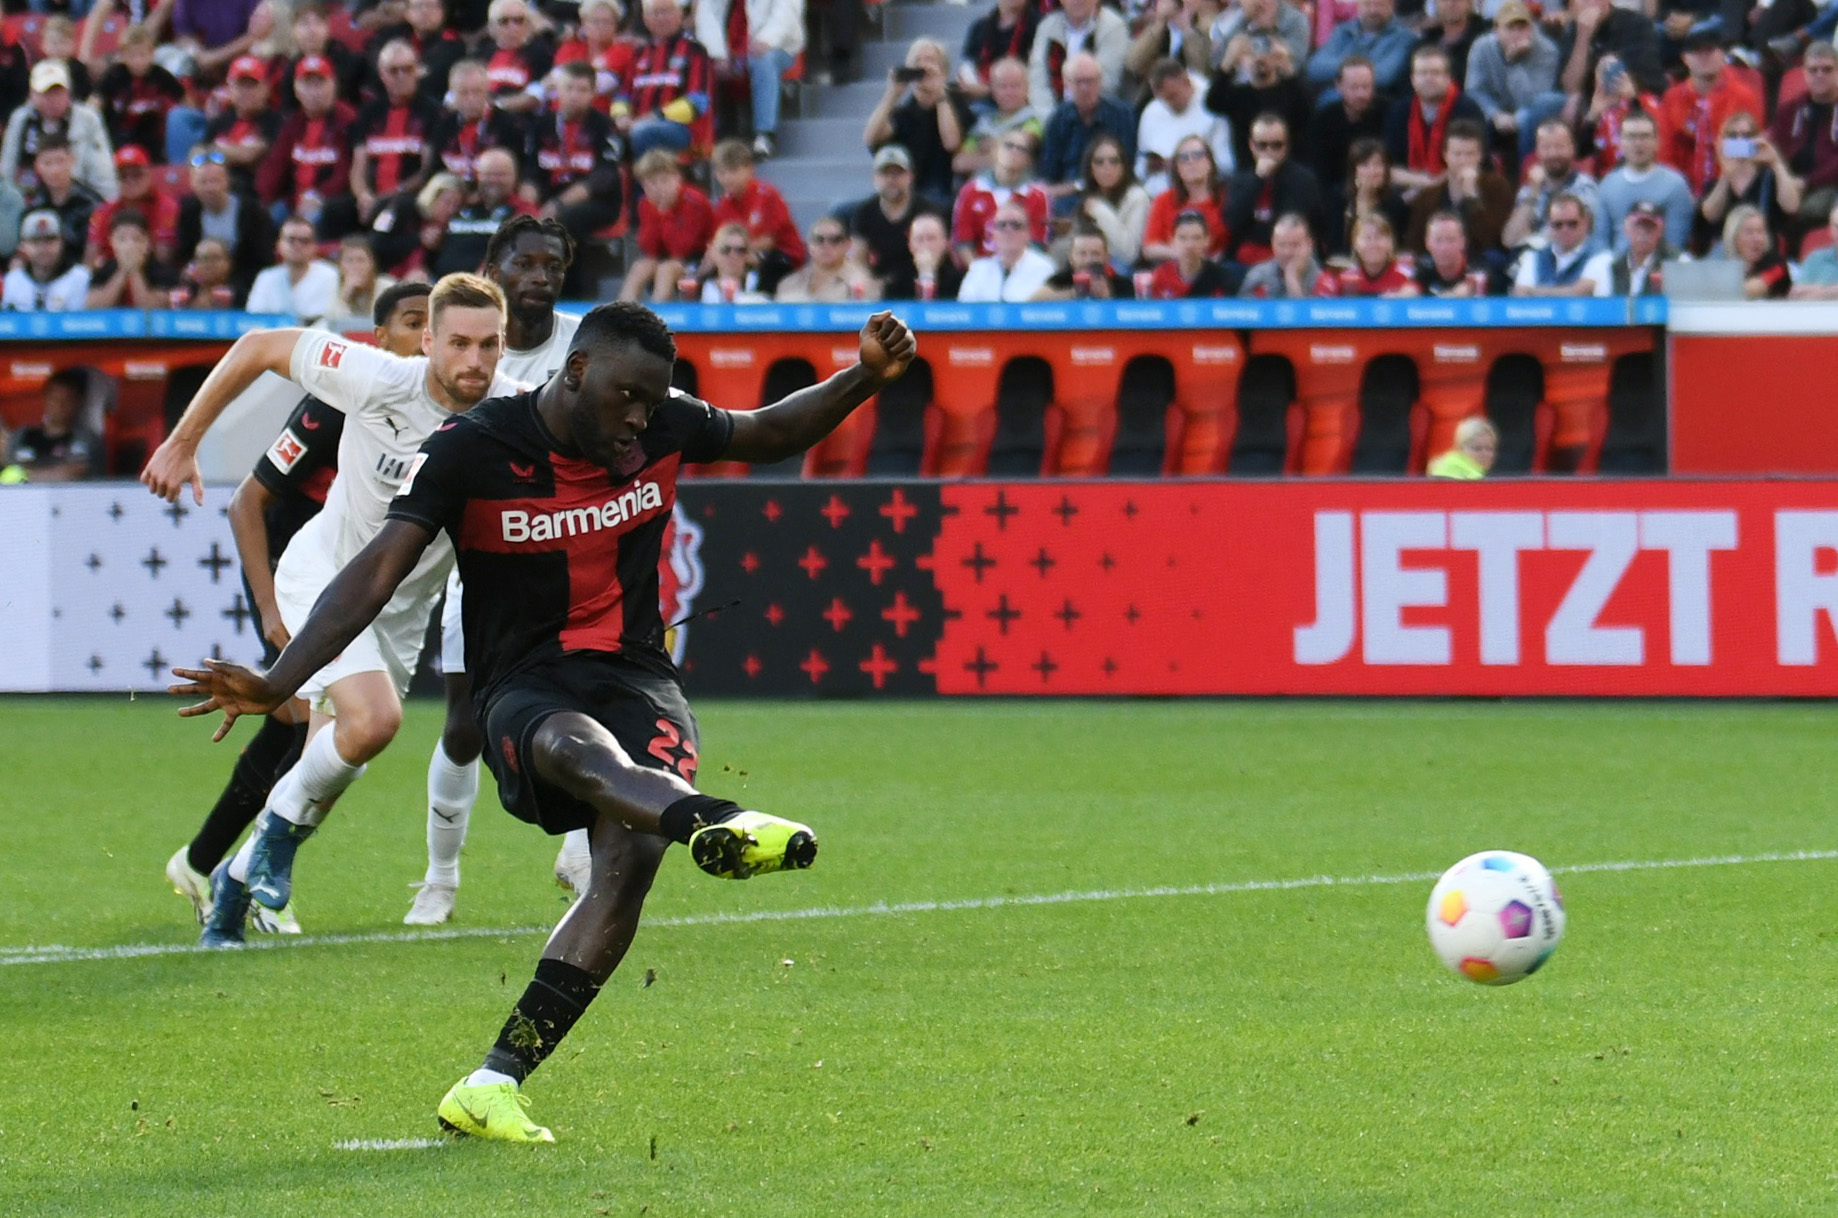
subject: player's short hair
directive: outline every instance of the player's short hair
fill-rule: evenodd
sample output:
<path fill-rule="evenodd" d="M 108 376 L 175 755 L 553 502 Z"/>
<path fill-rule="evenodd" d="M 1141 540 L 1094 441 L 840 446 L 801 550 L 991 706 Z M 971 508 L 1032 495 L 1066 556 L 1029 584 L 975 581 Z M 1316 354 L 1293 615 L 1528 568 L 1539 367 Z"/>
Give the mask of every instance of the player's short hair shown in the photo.
<path fill-rule="evenodd" d="M 137 228 L 144 234 L 150 235 L 150 226 L 147 216 L 140 209 L 125 208 L 118 211 L 111 217 L 107 231 L 112 234 L 119 229 L 132 227 Z"/>
<path fill-rule="evenodd" d="M 34 158 L 47 152 L 59 150 L 74 153 L 72 146 L 67 136 L 61 133 L 50 133 L 40 136 L 38 144 L 33 154 Z"/>
<path fill-rule="evenodd" d="M 1081 223 L 1074 227 L 1071 233 L 1071 239 L 1075 241 L 1082 238 L 1087 239 L 1095 238 L 1103 242 L 1108 252 L 1108 239 L 1103 230 L 1094 225 Z"/>
<path fill-rule="evenodd" d="M 518 240 L 525 234 L 534 233 L 544 238 L 558 240 L 562 245 L 564 268 L 572 265 L 576 254 L 576 245 L 573 235 L 567 227 L 553 217 L 539 217 L 519 214 L 506 221 L 493 233 L 488 242 L 483 263 L 487 267 L 498 267 L 501 258 L 514 249 Z"/>
<path fill-rule="evenodd" d="M 429 295 L 429 327 L 433 330 L 442 312 L 449 308 L 495 308 L 501 315 L 506 309 L 505 298 L 497 285 L 481 276 L 466 272 L 455 272 L 442 277 L 433 287 Z"/>
<path fill-rule="evenodd" d="M 1547 207 L 1547 215 L 1550 209 L 1560 205 L 1571 205 L 1577 208 L 1586 224 L 1593 216 L 1593 210 L 1583 198 L 1576 194 L 1568 191 L 1558 193 L 1552 198 Z"/>
<path fill-rule="evenodd" d="M 1465 139 L 1480 145 L 1484 151 L 1487 143 L 1486 131 L 1481 123 L 1471 119 L 1457 119 L 1449 123 L 1445 134 L 1444 141 L 1445 149 L 1450 139 Z"/>
<path fill-rule="evenodd" d="M 1465 418 L 1459 423 L 1454 434 L 1454 443 L 1459 447 L 1483 435 L 1488 436 L 1498 443 L 1499 437 L 1497 429 L 1492 422 L 1482 415 L 1473 415 Z"/>
<path fill-rule="evenodd" d="M 376 326 L 381 327 L 389 323 L 402 303 L 409 300 L 426 298 L 432 291 L 432 285 L 422 281 L 403 281 L 392 285 L 377 295 L 373 307 L 373 321 Z"/>
<path fill-rule="evenodd" d="M 1362 54 L 1355 53 L 1347 56 L 1341 61 L 1337 69 L 1335 79 L 1341 80 L 1349 70 L 1363 68 L 1376 73 L 1375 63 L 1368 57 Z"/>
<path fill-rule="evenodd" d="M 740 139 L 730 138 L 716 144 L 710 158 L 714 168 L 718 170 L 733 170 L 743 167 L 752 167 L 755 163 L 755 159 L 748 144 Z"/>
<path fill-rule="evenodd" d="M 1195 225 L 1210 236 L 1211 232 L 1211 226 L 1205 214 L 1197 210 L 1188 209 L 1179 213 L 1175 220 L 1173 227 L 1176 231 L 1183 227 Z"/>
<path fill-rule="evenodd" d="M 674 364 L 678 349 L 669 328 L 655 312 L 637 302 L 619 301 L 596 306 L 584 316 L 570 345 L 570 353 L 577 350 L 592 351 L 621 342 L 635 343 L 644 351 Z"/>
<path fill-rule="evenodd" d="M 1148 77 L 1148 82 L 1152 89 L 1158 88 L 1167 81 L 1186 74 L 1187 68 L 1179 61 L 1168 56 L 1157 61 L 1151 66 Z"/>

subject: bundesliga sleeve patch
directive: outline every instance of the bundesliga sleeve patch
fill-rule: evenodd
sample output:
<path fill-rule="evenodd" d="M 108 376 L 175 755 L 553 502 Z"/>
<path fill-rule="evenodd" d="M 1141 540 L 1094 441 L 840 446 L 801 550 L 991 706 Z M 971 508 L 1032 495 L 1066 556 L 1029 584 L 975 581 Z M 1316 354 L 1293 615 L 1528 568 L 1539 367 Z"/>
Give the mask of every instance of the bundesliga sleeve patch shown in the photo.
<path fill-rule="evenodd" d="M 283 474 L 289 473 L 306 451 L 306 446 L 291 428 L 286 428 L 278 437 L 266 454 L 268 460 Z"/>
<path fill-rule="evenodd" d="M 345 344 L 335 341 L 328 341 L 322 346 L 318 361 L 323 368 L 334 369 L 339 368 L 346 349 Z"/>
<path fill-rule="evenodd" d="M 417 474 L 427 460 L 427 454 L 423 452 L 417 452 L 412 459 L 407 472 L 396 492 L 395 497 L 404 497 L 411 493 Z"/>

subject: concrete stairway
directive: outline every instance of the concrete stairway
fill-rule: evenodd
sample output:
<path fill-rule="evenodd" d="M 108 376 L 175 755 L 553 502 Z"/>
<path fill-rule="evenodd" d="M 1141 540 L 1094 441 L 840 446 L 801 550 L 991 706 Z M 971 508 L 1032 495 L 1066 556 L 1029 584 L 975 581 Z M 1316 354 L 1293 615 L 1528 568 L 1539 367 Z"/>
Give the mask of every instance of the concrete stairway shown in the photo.
<path fill-rule="evenodd" d="M 902 63 L 911 40 L 926 35 L 941 40 L 955 59 L 969 25 L 989 6 L 903 0 L 884 5 L 878 31 L 873 23 L 865 23 L 860 81 L 845 85 L 803 84 L 802 118 L 788 112 L 780 119 L 779 155 L 763 167 L 759 176 L 782 191 L 800 228 L 806 230 L 815 219 L 842 204 L 860 199 L 873 192 L 871 155 L 862 139 L 866 120 L 886 89 L 888 71 Z"/>

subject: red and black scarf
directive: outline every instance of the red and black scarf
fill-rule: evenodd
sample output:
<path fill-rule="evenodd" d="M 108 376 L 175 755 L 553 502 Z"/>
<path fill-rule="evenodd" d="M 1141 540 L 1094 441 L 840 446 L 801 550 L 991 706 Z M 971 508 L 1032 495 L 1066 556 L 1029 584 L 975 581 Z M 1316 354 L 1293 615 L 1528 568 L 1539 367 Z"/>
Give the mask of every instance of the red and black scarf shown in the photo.
<path fill-rule="evenodd" d="M 1421 103 L 1413 101 L 1410 111 L 1408 136 L 1409 140 L 1407 169 L 1439 175 L 1444 169 L 1443 153 L 1446 131 L 1456 101 L 1460 94 L 1460 88 L 1452 83 L 1437 112 L 1434 121 L 1426 127 Z"/>

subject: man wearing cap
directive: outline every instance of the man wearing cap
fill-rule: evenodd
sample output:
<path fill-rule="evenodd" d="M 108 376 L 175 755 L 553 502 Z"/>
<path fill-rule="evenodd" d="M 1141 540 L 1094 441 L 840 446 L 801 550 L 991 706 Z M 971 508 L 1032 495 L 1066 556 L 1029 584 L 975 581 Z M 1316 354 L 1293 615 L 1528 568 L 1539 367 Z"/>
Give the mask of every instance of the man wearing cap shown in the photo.
<path fill-rule="evenodd" d="M 1651 204 L 1664 225 L 1666 238 L 1674 247 L 1683 248 L 1690 238 L 1696 203 L 1687 179 L 1675 169 L 1657 162 L 1659 143 L 1658 130 L 1653 116 L 1637 111 L 1626 116 L 1621 127 L 1622 165 L 1605 175 L 1598 184 L 1597 241 L 1604 248 L 1619 249 L 1622 245 L 1623 224 L 1639 203 Z"/>
<path fill-rule="evenodd" d="M 295 68 L 295 90 L 301 107 L 283 123 L 276 141 L 257 171 L 256 194 L 278 215 L 301 215 L 317 225 L 321 239 L 335 239 L 345 234 L 338 224 L 341 215 L 347 227 L 356 210 L 347 202 L 341 207 L 329 207 L 331 201 L 347 192 L 350 180 L 353 109 L 338 100 L 334 69 L 325 57 L 307 56 Z"/>
<path fill-rule="evenodd" d="M 1537 28 L 1525 0 L 1506 0 L 1495 13 L 1492 32 L 1477 39 L 1470 51 L 1465 81 L 1466 95 L 1480 107 L 1495 135 L 1495 142 L 1502 150 L 1516 152 L 1515 161 L 1522 161 L 1530 152 L 1538 123 L 1561 112 L 1566 97 L 1556 84 L 1561 63 L 1557 46 Z"/>
<path fill-rule="evenodd" d="M 127 145 L 115 154 L 114 162 L 119 180 L 120 193 L 117 199 L 98 208 L 91 214 L 83 258 L 93 268 L 116 256 L 109 237 L 115 215 L 124 209 L 141 213 L 151 239 L 154 258 L 163 263 L 171 263 L 177 248 L 179 212 L 178 201 L 157 187 L 147 152 L 139 146 Z"/>
<path fill-rule="evenodd" d="M 67 140 L 62 135 L 48 135 L 41 141 L 33 163 L 37 184 L 23 192 L 22 211 L 44 210 L 56 213 L 59 219 L 67 253 L 75 260 L 81 261 L 88 235 L 90 219 L 96 209 L 104 205 L 104 201 L 95 191 L 74 179 L 74 157 Z"/>
<path fill-rule="evenodd" d="M 57 213 L 43 209 L 27 213 L 22 222 L 20 244 L 22 264 L 7 273 L 0 289 L 0 309 L 25 312 L 81 310 L 85 308 L 90 273 L 69 254 Z"/>
<path fill-rule="evenodd" d="M 231 65 L 228 78 L 232 106 L 210 122 L 206 135 L 209 147 L 223 156 L 238 189 L 253 192 L 257 170 L 274 146 L 283 121 L 281 115 L 271 107 L 266 63 L 253 56 L 241 56 Z"/>
<path fill-rule="evenodd" d="M 1694 32 L 1684 40 L 1682 53 L 1688 77 L 1667 89 L 1661 99 L 1661 122 L 1668 135 L 1660 157 L 1687 177 L 1695 194 L 1701 194 L 1708 183 L 1719 176 L 1718 136 L 1726 119 L 1738 111 L 1751 115 L 1760 125 L 1764 111 L 1760 98 L 1745 82 L 1726 70 L 1728 61 L 1721 42 L 1715 33 Z"/>
<path fill-rule="evenodd" d="M 1621 248 L 1612 265 L 1609 296 L 1663 295 L 1663 277 L 1660 272 L 1664 262 L 1679 257 L 1679 248 L 1666 238 L 1667 220 L 1660 206 L 1649 200 L 1641 200 L 1632 205 L 1623 222 Z"/>
<path fill-rule="evenodd" d="M 913 219 L 922 213 L 936 216 L 948 226 L 946 205 L 914 191 L 911 157 L 901 144 L 885 144 L 875 152 L 873 163 L 875 193 L 854 206 L 848 213 L 848 229 L 852 239 L 851 256 L 878 279 L 909 281 L 916 275 L 909 246 L 909 235 Z"/>
<path fill-rule="evenodd" d="M 70 73 L 62 62 L 48 60 L 39 62 L 31 71 L 29 104 L 12 112 L 0 143 L 0 176 L 17 183 L 25 190 L 37 183 L 26 167 L 35 156 L 41 141 L 52 134 L 66 138 L 74 158 L 74 177 L 105 199 L 115 198 L 118 188 L 111 147 L 103 120 L 93 108 L 72 105 Z"/>

